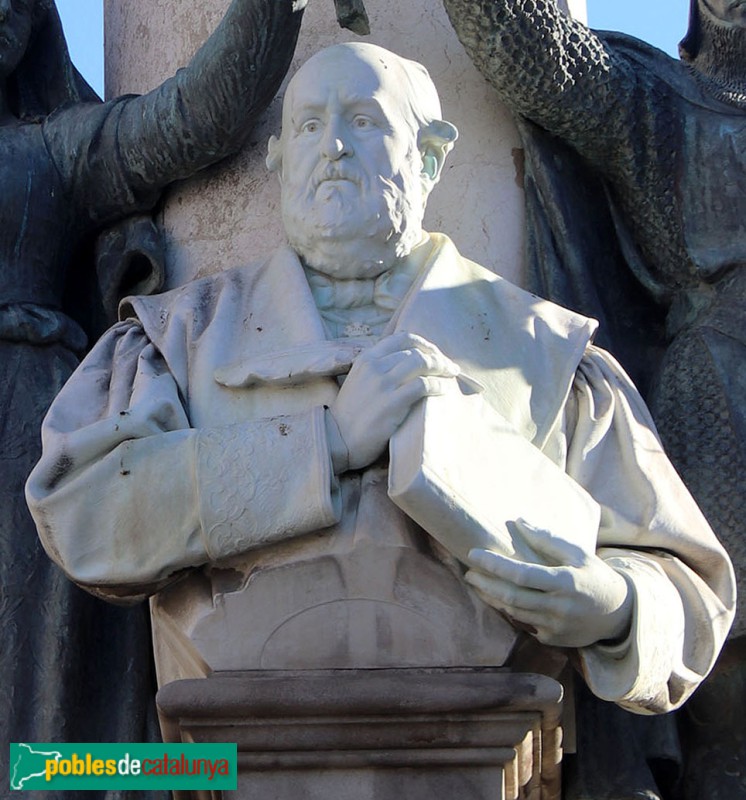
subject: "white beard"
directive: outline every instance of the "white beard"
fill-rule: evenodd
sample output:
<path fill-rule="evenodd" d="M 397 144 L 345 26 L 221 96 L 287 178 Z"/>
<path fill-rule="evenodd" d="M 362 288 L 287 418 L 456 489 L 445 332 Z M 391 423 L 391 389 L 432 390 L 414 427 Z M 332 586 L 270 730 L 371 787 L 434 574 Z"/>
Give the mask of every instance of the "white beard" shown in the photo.
<path fill-rule="evenodd" d="M 291 192 L 283 184 L 282 201 L 283 221 L 289 243 L 306 265 L 326 275 L 341 278 L 376 277 L 394 265 L 398 259 L 406 257 L 422 238 L 421 224 L 425 206 L 422 185 L 413 170 L 406 170 L 391 179 L 376 177 L 374 186 L 364 177 L 343 167 L 330 167 L 325 170 L 334 182 L 311 180 L 310 185 Z M 348 178 L 336 181 L 337 173 Z"/>

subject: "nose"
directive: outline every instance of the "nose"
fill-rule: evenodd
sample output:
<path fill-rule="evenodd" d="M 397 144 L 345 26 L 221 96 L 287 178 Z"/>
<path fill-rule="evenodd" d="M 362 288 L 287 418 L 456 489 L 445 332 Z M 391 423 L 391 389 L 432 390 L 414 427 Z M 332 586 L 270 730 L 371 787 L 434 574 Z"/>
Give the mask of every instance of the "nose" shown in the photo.
<path fill-rule="evenodd" d="M 352 155 L 353 151 L 350 141 L 350 137 L 346 133 L 344 123 L 340 120 L 332 117 L 325 129 L 321 144 L 322 150 L 322 154 L 331 161 L 336 161 L 343 157 Z"/>

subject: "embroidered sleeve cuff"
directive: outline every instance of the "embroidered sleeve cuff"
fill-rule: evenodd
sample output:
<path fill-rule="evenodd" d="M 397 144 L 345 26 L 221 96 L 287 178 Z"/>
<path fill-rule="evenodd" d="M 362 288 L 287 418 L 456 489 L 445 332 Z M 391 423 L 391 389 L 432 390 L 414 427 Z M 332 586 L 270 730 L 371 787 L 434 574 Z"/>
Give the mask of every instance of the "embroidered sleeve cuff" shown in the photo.
<path fill-rule="evenodd" d="M 339 485 L 332 471 L 323 408 L 317 408 L 305 413 L 200 431 L 197 446 L 196 478 L 204 543 L 211 560 L 218 561 L 251 549 L 331 526 L 338 521 L 340 513 Z"/>

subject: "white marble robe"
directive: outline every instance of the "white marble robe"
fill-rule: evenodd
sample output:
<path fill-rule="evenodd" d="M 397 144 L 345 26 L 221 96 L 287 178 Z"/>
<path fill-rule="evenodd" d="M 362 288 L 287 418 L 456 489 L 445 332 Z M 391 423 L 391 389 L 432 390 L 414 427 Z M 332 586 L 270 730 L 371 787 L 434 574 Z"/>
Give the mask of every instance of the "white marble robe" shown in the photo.
<path fill-rule="evenodd" d="M 110 598 L 138 598 L 162 590 L 153 607 L 167 606 L 169 592 L 188 593 L 208 617 L 220 591 L 209 580 L 211 565 L 238 564 L 246 583 L 262 569 L 361 546 L 362 540 L 419 538 L 411 547 L 433 559 L 426 537 L 397 511 L 379 488 L 386 464 L 336 478 L 332 473 L 323 412 L 338 390 L 337 380 L 327 374 L 328 342 L 300 264 L 290 250 L 280 250 L 268 261 L 218 274 L 156 298 L 134 298 L 123 308 L 125 318 L 100 341 L 58 397 L 43 426 L 44 454 L 27 485 L 27 496 L 46 549 L 76 583 Z M 577 654 L 585 677 L 594 693 L 638 712 L 664 712 L 682 703 L 712 666 L 732 619 L 735 595 L 731 563 L 662 451 L 644 403 L 611 357 L 591 344 L 595 323 L 526 293 L 462 257 L 447 237 L 433 234 L 431 256 L 389 324 L 389 331 L 410 331 L 428 338 L 487 387 L 484 397 L 542 451 L 584 487 L 601 506 L 598 554 L 627 578 L 635 594 L 632 629 L 626 642 L 585 647 Z M 257 363 L 282 365 L 289 351 L 308 374 L 301 385 L 282 379 L 245 386 L 222 386 L 226 374 Z M 186 571 L 189 576 L 175 587 L 165 588 Z"/>

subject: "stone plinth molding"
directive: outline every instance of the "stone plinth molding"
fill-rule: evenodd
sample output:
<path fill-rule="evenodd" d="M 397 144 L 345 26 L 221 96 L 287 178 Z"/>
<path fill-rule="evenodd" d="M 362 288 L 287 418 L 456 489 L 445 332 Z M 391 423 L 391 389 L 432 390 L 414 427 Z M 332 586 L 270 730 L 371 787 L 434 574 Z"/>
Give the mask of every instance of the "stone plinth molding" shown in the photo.
<path fill-rule="evenodd" d="M 157 698 L 166 740 L 176 742 L 238 742 L 239 790 L 223 795 L 241 800 L 352 800 L 454 800 L 558 800 L 560 793 L 561 730 L 559 720 L 563 688 L 549 677 L 495 670 L 391 670 L 298 671 L 215 674 L 204 680 L 177 681 L 162 688 Z M 176 800 L 223 800 L 221 795 L 208 792 L 178 795 Z"/>

